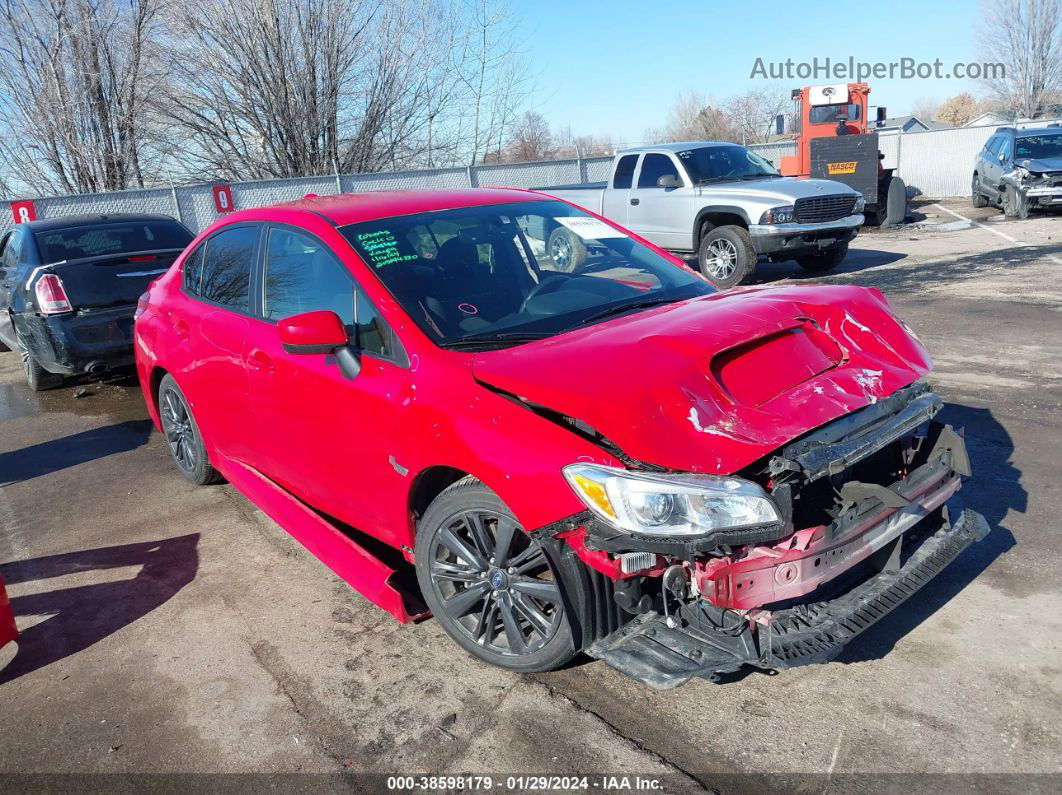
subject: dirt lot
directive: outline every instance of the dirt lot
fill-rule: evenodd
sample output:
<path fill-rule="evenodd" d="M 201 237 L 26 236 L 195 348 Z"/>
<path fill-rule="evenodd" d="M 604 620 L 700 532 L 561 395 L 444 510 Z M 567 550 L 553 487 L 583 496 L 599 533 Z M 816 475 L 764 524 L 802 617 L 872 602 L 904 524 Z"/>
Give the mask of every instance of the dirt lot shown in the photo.
<path fill-rule="evenodd" d="M 976 475 L 964 492 L 994 531 L 899 611 L 862 636 L 834 663 L 657 693 L 625 679 L 599 662 L 583 662 L 549 675 L 516 676 L 488 667 L 459 652 L 432 620 L 405 628 L 361 599 L 230 487 L 194 488 L 177 476 L 159 436 L 145 419 L 139 390 L 131 380 L 79 384 L 36 396 L 25 389 L 15 354 L 0 353 L 0 574 L 9 584 L 23 636 L 17 657 L 0 672 L 0 772 L 294 773 L 424 772 L 625 774 L 660 777 L 671 790 L 743 788 L 739 773 L 804 775 L 815 790 L 867 790 L 866 773 L 891 789 L 900 773 L 1050 774 L 1021 781 L 1022 789 L 1055 789 L 1062 774 L 1062 597 L 1057 586 L 1062 557 L 1058 520 L 1062 508 L 1062 220 L 1055 216 L 1008 223 L 959 201 L 945 206 L 982 224 L 969 226 L 932 204 L 922 225 L 861 236 L 844 267 L 825 281 L 880 287 L 932 351 L 937 367 L 932 379 L 947 400 L 947 419 L 966 426 Z M 903 786 L 940 791 L 971 780 L 918 777 Z M 765 266 L 763 281 L 795 279 L 795 265 Z"/>

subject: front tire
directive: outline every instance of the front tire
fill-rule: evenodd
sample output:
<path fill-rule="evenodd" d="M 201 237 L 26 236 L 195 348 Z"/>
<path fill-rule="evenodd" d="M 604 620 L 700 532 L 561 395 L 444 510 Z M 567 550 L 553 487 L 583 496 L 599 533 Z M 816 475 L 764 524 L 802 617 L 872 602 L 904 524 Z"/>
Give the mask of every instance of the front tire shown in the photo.
<path fill-rule="evenodd" d="M 848 243 L 843 244 L 828 250 L 796 258 L 798 265 L 803 269 L 811 273 L 824 273 L 832 270 L 843 262 L 848 252 Z"/>
<path fill-rule="evenodd" d="M 886 227 L 899 225 L 903 223 L 906 218 L 907 210 L 907 197 L 906 186 L 901 178 L 894 176 L 889 179 L 885 194 L 885 214 L 881 221 L 881 226 Z"/>
<path fill-rule="evenodd" d="M 564 226 L 558 226 L 550 234 L 547 241 L 547 254 L 558 271 L 572 273 L 584 264 L 588 255 L 587 248 L 582 238 Z"/>
<path fill-rule="evenodd" d="M 985 208 L 988 204 L 988 199 L 980 190 L 978 186 L 978 180 L 977 173 L 973 175 L 971 189 L 971 202 L 974 208 Z"/>
<path fill-rule="evenodd" d="M 167 373 L 160 382 L 158 394 L 158 406 L 163 433 L 172 458 L 182 476 L 196 485 L 206 485 L 221 481 L 221 476 L 209 462 L 202 436 L 186 399 L 173 377 Z"/>
<path fill-rule="evenodd" d="M 417 577 L 425 600 L 443 628 L 457 644 L 479 659 L 509 670 L 525 672 L 551 671 L 569 661 L 576 653 L 571 624 L 554 564 L 539 541 L 526 534 L 504 502 L 473 477 L 466 477 L 444 490 L 431 504 L 419 522 L 415 550 Z"/>
<path fill-rule="evenodd" d="M 16 339 L 25 377 L 29 388 L 33 391 L 43 391 L 59 387 L 63 381 L 63 376 L 46 371 L 29 350 L 23 338 L 16 331 Z"/>
<path fill-rule="evenodd" d="M 1012 218 L 1025 219 L 1029 217 L 1030 211 L 1030 203 L 1028 198 L 1020 193 L 1012 185 L 1006 185 L 1003 194 L 1003 209 L 1005 217 Z"/>
<path fill-rule="evenodd" d="M 698 250 L 698 262 L 701 272 L 717 287 L 725 289 L 745 282 L 751 277 L 758 259 L 747 230 L 738 226 L 729 225 L 716 227 L 702 237 Z"/>

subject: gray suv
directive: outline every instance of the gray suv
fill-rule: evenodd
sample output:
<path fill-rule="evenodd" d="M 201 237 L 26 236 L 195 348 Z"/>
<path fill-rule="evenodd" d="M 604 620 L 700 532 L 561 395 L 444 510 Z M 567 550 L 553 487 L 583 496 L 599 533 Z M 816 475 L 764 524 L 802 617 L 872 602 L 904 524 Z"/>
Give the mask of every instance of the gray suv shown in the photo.
<path fill-rule="evenodd" d="M 976 157 L 972 180 L 971 199 L 974 207 L 984 207 L 991 203 L 1001 207 L 1007 217 L 1027 218 L 1032 208 L 1062 205 L 1062 125 L 1051 125 L 1041 128 L 1017 129 L 1013 127 L 999 127 Z"/>

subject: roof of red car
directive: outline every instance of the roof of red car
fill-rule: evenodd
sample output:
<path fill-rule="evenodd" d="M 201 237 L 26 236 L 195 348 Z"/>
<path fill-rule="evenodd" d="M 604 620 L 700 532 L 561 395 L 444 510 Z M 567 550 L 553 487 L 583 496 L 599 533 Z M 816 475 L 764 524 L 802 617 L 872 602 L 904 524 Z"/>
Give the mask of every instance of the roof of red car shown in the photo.
<path fill-rule="evenodd" d="M 324 216 L 338 226 L 393 216 L 456 208 L 538 200 L 547 198 L 523 190 L 494 188 L 478 189 L 457 189 L 373 191 L 306 198 L 274 206 L 270 209 L 306 210 Z"/>

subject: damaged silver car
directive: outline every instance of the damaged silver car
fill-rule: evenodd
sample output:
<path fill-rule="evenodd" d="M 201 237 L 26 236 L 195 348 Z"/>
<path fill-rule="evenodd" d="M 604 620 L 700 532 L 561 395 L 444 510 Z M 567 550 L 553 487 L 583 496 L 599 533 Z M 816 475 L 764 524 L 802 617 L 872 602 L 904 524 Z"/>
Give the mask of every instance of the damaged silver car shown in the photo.
<path fill-rule="evenodd" d="M 1062 205 L 1062 125 L 1050 125 L 1042 128 L 1018 129 L 1011 127 L 1000 127 L 977 155 L 972 180 L 971 199 L 974 207 L 984 207 L 991 203 L 1001 207 L 1008 218 L 1027 218 L 1033 208 Z"/>

